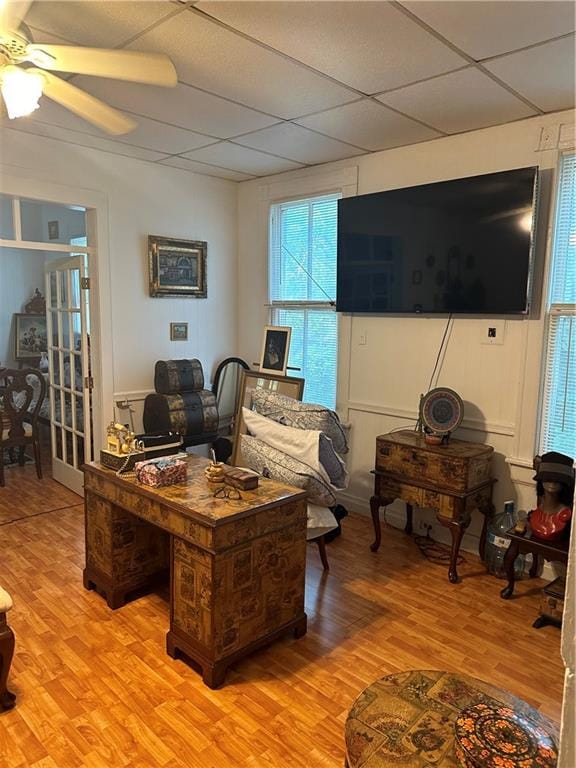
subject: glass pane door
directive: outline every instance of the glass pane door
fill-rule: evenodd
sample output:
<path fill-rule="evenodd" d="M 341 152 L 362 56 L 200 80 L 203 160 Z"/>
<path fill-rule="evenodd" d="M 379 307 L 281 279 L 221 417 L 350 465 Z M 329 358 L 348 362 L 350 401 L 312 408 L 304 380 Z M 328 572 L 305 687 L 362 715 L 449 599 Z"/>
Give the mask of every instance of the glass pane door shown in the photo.
<path fill-rule="evenodd" d="M 89 308 L 87 284 L 87 255 L 81 254 L 66 259 L 49 262 L 46 266 L 46 295 L 48 350 L 50 362 L 50 410 L 53 477 L 83 496 L 83 482 L 82 463 L 92 461 L 91 414 L 91 384 L 89 338 Z"/>

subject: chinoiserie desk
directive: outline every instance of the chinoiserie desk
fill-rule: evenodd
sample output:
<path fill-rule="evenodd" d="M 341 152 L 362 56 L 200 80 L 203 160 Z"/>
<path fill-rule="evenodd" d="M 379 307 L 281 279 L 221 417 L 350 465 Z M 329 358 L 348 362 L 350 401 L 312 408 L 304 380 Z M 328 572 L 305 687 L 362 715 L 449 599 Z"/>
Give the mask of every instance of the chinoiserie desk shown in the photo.
<path fill-rule="evenodd" d="M 204 682 L 213 689 L 223 682 L 228 665 L 291 629 L 298 638 L 307 632 L 304 604 L 306 549 L 306 492 L 263 478 L 255 491 L 241 491 L 241 500 L 215 499 L 203 472 L 209 460 L 189 455 L 187 483 L 157 488 L 139 484 L 134 476 L 121 476 L 95 462 L 85 465 L 86 566 L 84 570 L 84 586 L 104 594 L 110 608 L 119 608 L 133 592 L 141 592 L 170 571 L 170 627 L 167 637 L 167 653 L 175 659 L 181 652 L 202 668 Z"/>
<path fill-rule="evenodd" d="M 515 582 L 515 574 L 514 567 L 515 561 L 519 554 L 531 553 L 533 557 L 533 563 L 529 573 L 530 577 L 536 576 L 538 568 L 538 558 L 542 556 L 545 560 L 568 563 L 569 536 L 557 541 L 551 541 L 540 539 L 532 535 L 530 530 L 524 533 L 518 533 L 512 528 L 506 534 L 511 541 L 504 558 L 504 568 L 508 582 L 506 586 L 501 590 L 500 595 L 503 599 L 509 599 L 513 594 Z M 532 625 L 537 628 L 543 626 L 546 622 L 540 616 Z"/>
<path fill-rule="evenodd" d="M 381 542 L 379 509 L 398 499 L 405 501 L 407 513 L 406 533 L 412 533 L 412 520 L 413 506 L 434 509 L 439 522 L 450 530 L 452 542 L 448 578 L 453 584 L 458 581 L 456 566 L 462 535 L 470 523 L 472 511 L 478 509 L 484 516 L 484 525 L 480 544 L 482 557 L 487 518 L 492 514 L 492 486 L 494 482 L 489 475 L 493 450 L 491 446 L 451 439 L 447 445 L 427 445 L 422 434 L 412 431 L 397 431 L 377 437 L 376 446 L 374 495 L 369 499 L 375 534 L 375 540 L 371 546 L 372 551 L 377 551 Z"/>
<path fill-rule="evenodd" d="M 522 764 L 539 765 L 538 752 L 533 743 L 525 737 L 515 724 L 515 717 L 525 719 L 547 734 L 555 747 L 558 742 L 558 730 L 556 725 L 524 701 L 481 680 L 462 674 L 428 670 L 415 670 L 383 677 L 373 683 L 361 693 L 352 706 L 345 724 L 346 768 L 454 768 L 462 764 L 458 758 L 454 723 L 463 710 L 482 703 L 492 708 L 505 708 L 496 726 L 489 722 L 479 734 L 490 750 L 487 761 L 474 761 L 475 765 L 505 766 L 520 765 L 520 761 L 508 759 L 520 750 L 523 759 Z"/>

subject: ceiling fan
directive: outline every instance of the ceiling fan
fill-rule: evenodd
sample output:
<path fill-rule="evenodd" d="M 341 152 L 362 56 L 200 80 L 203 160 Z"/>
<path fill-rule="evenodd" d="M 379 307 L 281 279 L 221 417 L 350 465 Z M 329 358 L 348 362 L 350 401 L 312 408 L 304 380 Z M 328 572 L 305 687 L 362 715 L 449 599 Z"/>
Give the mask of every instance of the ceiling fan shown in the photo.
<path fill-rule="evenodd" d="M 33 0 L 11 2 L 0 0 L 0 88 L 10 120 L 28 115 L 38 108 L 38 100 L 43 94 L 108 133 L 118 135 L 127 133 L 136 127 L 135 121 L 104 102 L 56 75 L 51 71 L 97 76 L 155 85 L 173 87 L 177 84 L 177 73 L 171 60 L 163 54 L 61 45 L 33 43 L 23 20 Z"/>

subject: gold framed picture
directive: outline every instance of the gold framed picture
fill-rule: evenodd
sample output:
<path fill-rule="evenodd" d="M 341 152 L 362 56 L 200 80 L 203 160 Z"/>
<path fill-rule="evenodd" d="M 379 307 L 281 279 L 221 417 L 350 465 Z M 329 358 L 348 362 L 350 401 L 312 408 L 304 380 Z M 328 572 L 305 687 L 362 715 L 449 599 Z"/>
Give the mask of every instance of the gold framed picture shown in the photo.
<path fill-rule="evenodd" d="M 151 297 L 182 297 L 207 298 L 207 275 L 206 271 L 207 251 L 207 243 L 203 241 L 192 241 L 149 235 L 148 240 L 149 270 L 149 288 Z"/>

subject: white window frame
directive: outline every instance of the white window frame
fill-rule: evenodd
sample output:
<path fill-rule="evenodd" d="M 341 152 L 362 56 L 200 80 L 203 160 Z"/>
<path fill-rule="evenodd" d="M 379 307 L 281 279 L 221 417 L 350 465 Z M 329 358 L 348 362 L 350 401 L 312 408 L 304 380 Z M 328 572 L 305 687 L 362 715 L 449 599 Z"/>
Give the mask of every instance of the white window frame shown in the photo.
<path fill-rule="evenodd" d="M 268 284 L 269 316 L 271 325 L 286 325 L 285 321 L 279 319 L 278 315 L 281 310 L 288 310 L 319 311 L 332 312 L 336 313 L 335 302 L 336 297 L 327 296 L 325 301 L 317 300 L 277 300 L 272 298 L 273 290 L 273 272 L 272 265 L 274 250 L 280 247 L 280 217 L 279 212 L 283 204 L 311 202 L 331 198 L 335 200 L 341 199 L 343 195 L 341 191 L 307 194 L 284 200 L 278 200 L 271 202 L 269 212 Z M 336 315 L 336 357 L 333 374 L 334 388 L 334 402 L 330 403 L 330 408 L 336 408 L 338 397 L 339 331 L 339 319 Z M 304 372 L 296 370 L 289 370 L 287 375 L 304 376 Z M 305 263 L 304 268 L 308 272 L 309 265 Z M 308 281 L 316 282 L 308 275 Z"/>
<path fill-rule="evenodd" d="M 554 194 L 555 195 L 552 239 L 550 249 L 550 261 L 547 278 L 545 332 L 542 361 L 541 384 L 541 404 L 539 424 L 538 447 L 538 454 L 557 449 L 547 441 L 547 433 L 548 411 L 551 404 L 546 400 L 549 391 L 548 378 L 550 374 L 549 367 L 552 350 L 555 342 L 555 334 L 560 318 L 570 318 L 571 324 L 576 324 L 576 303 L 554 303 L 552 300 L 553 282 L 556 252 L 556 235 L 558 228 L 558 218 L 560 214 L 560 197 L 561 167 L 563 158 L 573 156 L 576 163 L 576 151 L 572 149 L 559 156 Z M 574 187 L 574 197 L 576 200 L 576 181 Z M 565 374 L 568 376 L 568 369 Z"/>

